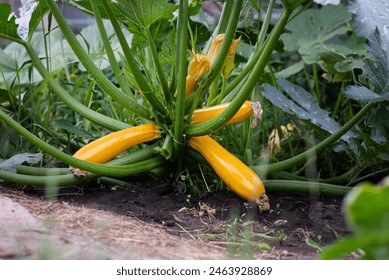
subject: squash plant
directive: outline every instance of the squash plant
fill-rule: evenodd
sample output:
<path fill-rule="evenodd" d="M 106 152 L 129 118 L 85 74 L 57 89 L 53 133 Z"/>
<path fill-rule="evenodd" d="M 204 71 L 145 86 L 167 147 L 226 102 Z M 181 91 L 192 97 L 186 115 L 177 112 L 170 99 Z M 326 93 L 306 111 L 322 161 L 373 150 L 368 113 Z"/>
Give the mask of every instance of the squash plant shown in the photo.
<path fill-rule="evenodd" d="M 325 140 L 303 153 L 284 161 L 272 164 L 247 167 L 242 161 L 227 151 L 212 139 L 213 132 L 224 126 L 240 122 L 253 114 L 260 118 L 260 106 L 255 103 L 252 109 L 248 100 L 266 66 L 273 51 L 290 18 L 297 15 L 300 7 L 311 4 L 310 0 L 282 0 L 283 10 L 271 31 L 267 35 L 275 0 L 270 0 L 267 13 L 258 36 L 254 50 L 242 71 L 230 80 L 229 75 L 233 68 L 235 51 L 240 39 L 236 34 L 243 0 L 224 0 L 222 15 L 214 32 L 202 50 L 190 53 L 188 44 L 190 31 L 188 27 L 189 9 L 188 1 L 182 0 L 176 5 L 164 0 L 153 1 L 123 0 L 72 1 L 95 18 L 109 63 L 117 83 L 113 83 L 95 64 L 74 34 L 54 0 L 33 1 L 35 6 L 22 36 L 18 31 L 18 26 L 8 4 L 0 4 L 0 36 L 20 44 L 29 55 L 31 64 L 40 74 L 53 93 L 69 108 L 87 120 L 113 132 L 88 144 L 73 155 L 66 153 L 36 136 L 12 118 L 5 108 L 0 108 L 0 119 L 44 152 L 71 167 L 72 173 L 66 168 L 43 168 L 19 166 L 16 173 L 0 169 L 0 179 L 19 184 L 42 185 L 53 182 L 58 186 L 74 184 L 103 177 L 123 177 L 166 172 L 172 168 L 179 175 L 187 158 L 198 160 L 203 164 L 205 158 L 220 177 L 232 190 L 245 199 L 255 201 L 261 211 L 270 209 L 264 189 L 310 190 L 313 186 L 316 191 L 339 194 L 345 194 L 350 188 L 319 183 L 273 180 L 261 181 L 260 176 L 284 170 L 305 160 L 311 155 L 328 147 L 354 126 L 369 109 L 371 105 L 365 107 L 342 127 Z M 31 46 L 30 41 L 34 30 L 47 12 L 54 17 L 63 35 L 76 56 L 93 80 L 108 97 L 136 117 L 138 125 L 134 127 L 125 121 L 97 112 L 79 101 L 60 84 Z M 171 28 L 175 22 L 174 34 L 175 46 L 170 54 L 174 61 L 167 65 L 162 63 L 160 54 L 153 37 L 155 31 L 167 24 Z M 129 44 L 123 32 L 123 26 L 143 40 L 145 51 L 150 59 L 145 62 L 138 58 Z M 107 18 L 112 25 L 123 52 L 121 56 L 124 65 L 118 64 L 102 19 Z M 126 156 L 114 158 L 119 154 L 133 145 L 142 145 L 139 149 Z M 221 78 L 221 92 L 216 91 L 220 76 Z M 177 17 L 173 19 L 173 13 L 177 10 Z M 247 178 L 244 183 L 237 178 Z M 237 177 L 230 181 L 231 174 Z"/>

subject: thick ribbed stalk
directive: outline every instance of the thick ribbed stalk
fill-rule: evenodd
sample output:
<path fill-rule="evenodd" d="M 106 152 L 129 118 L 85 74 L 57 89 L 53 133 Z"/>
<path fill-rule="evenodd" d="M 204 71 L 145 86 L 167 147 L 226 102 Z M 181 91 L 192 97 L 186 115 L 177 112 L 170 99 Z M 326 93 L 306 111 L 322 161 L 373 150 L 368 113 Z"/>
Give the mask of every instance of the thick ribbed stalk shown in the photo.
<path fill-rule="evenodd" d="M 309 181 L 285 180 L 264 180 L 263 182 L 266 187 L 267 193 L 274 192 L 309 192 L 316 193 L 342 196 L 348 193 L 353 188 L 339 185 L 326 184 L 324 183 Z"/>
<path fill-rule="evenodd" d="M 83 170 L 102 175 L 114 177 L 129 176 L 135 175 L 149 171 L 149 170 L 163 165 L 165 161 L 163 157 L 159 156 L 137 163 L 120 166 L 111 166 L 108 164 L 96 164 L 77 159 L 53 147 L 30 132 L 17 122 L 11 118 L 0 108 L 0 119 L 12 127 L 29 141 L 40 149 L 67 164 Z"/>
<path fill-rule="evenodd" d="M 27 166 L 21 166 L 17 167 L 17 174 L 0 170 L 0 179 L 13 183 L 28 185 L 43 186 L 47 185 L 51 182 L 55 182 L 56 186 L 63 186 L 75 184 L 99 178 L 100 175 L 92 173 L 89 174 L 83 179 L 75 177 L 68 168 L 43 168 Z M 142 162 L 158 155 L 158 153 L 154 146 L 147 146 L 139 150 L 131 153 L 131 155 L 115 159 L 106 164 L 116 166 L 127 164 Z M 154 172 L 154 169 L 150 169 L 146 173 Z"/>
<path fill-rule="evenodd" d="M 31 61 L 33 65 L 38 71 L 45 80 L 48 79 L 48 83 L 50 87 L 57 95 L 64 102 L 72 109 L 79 114 L 94 123 L 114 131 L 124 129 L 130 127 L 130 125 L 101 114 L 96 112 L 89 108 L 85 106 L 77 100 L 70 95 L 60 84 L 57 80 L 50 76 L 50 74 L 32 48 L 29 43 L 25 42 L 24 41 L 23 45 L 30 57 Z"/>
<path fill-rule="evenodd" d="M 121 88 L 130 98 L 134 99 L 134 98 L 128 85 L 127 82 L 122 74 L 118 63 L 116 59 L 110 43 L 108 35 L 104 26 L 98 5 L 97 1 L 96 1 L 92 0 L 90 2 L 99 31 L 104 47 L 106 53 L 111 67 L 114 74 Z"/>
<path fill-rule="evenodd" d="M 139 116 L 147 119 L 151 118 L 149 110 L 145 107 L 139 104 L 134 100 L 130 98 L 116 87 L 93 62 L 83 48 L 70 28 L 57 5 L 54 0 L 45 0 L 50 9 L 51 12 L 56 20 L 58 25 L 62 31 L 63 34 L 70 46 L 80 61 L 86 69 L 96 81 L 105 93 L 109 95 L 116 101 L 131 112 Z"/>
<path fill-rule="evenodd" d="M 222 68 L 226 57 L 230 48 L 230 46 L 234 38 L 236 32 L 236 28 L 239 21 L 239 17 L 241 10 L 242 4 L 242 0 L 234 0 L 231 10 L 231 16 L 229 20 L 224 34 L 225 34 L 224 38 L 217 55 L 210 71 L 207 79 L 203 86 L 200 89 L 200 96 L 202 96 L 206 91 L 218 75 L 220 75 L 221 68 Z"/>
<path fill-rule="evenodd" d="M 228 23 L 231 17 L 231 14 L 233 5 L 233 1 L 226 1 L 223 6 L 223 9 L 218 24 L 212 34 L 212 35 L 207 42 L 203 49 L 203 54 L 207 53 L 213 41 L 218 34 L 220 34 L 225 33 Z"/>
<path fill-rule="evenodd" d="M 188 16 L 188 0 L 180 0 L 179 7 L 178 25 L 177 46 L 177 54 L 176 59 L 177 67 L 177 92 L 175 104 L 174 125 L 174 130 L 173 157 L 179 160 L 179 165 L 182 158 L 182 153 L 184 145 L 183 129 L 184 127 L 184 111 L 185 105 L 186 87 L 187 65 L 187 34 L 188 30 L 187 26 Z"/>
<path fill-rule="evenodd" d="M 197 104 L 208 90 L 217 77 L 220 75 L 221 68 L 223 67 L 225 59 L 228 53 L 231 44 L 233 40 L 235 35 L 241 9 L 242 5 L 242 0 L 229 0 L 232 4 L 228 3 L 225 5 L 231 5 L 230 18 L 224 34 L 225 34 L 224 38 L 214 62 L 213 61 L 212 67 L 205 81 L 201 85 L 196 94 L 192 94 L 187 99 L 185 109 L 186 113 L 190 116 L 195 108 L 197 108 Z"/>
<path fill-rule="evenodd" d="M 275 4 L 275 0 L 270 0 L 269 3 L 266 15 L 261 28 L 260 32 L 258 36 L 257 42 L 255 47 L 257 52 L 262 45 L 265 40 L 265 39 L 273 12 L 274 4 Z"/>
<path fill-rule="evenodd" d="M 49 185 L 54 182 L 56 186 L 62 186 L 76 184 L 82 182 L 82 179 L 76 177 L 72 174 L 60 175 L 36 176 L 35 175 L 19 174 L 2 170 L 0 170 L 0 179 L 10 183 L 13 183 L 25 185 L 44 186 Z"/>
<path fill-rule="evenodd" d="M 222 113 L 216 117 L 206 122 L 199 124 L 192 124 L 188 125 L 185 129 L 185 133 L 191 136 L 195 136 L 208 134 L 212 131 L 217 129 L 226 123 L 230 119 L 232 118 L 246 100 L 257 82 L 260 75 L 265 67 L 270 56 L 273 51 L 276 44 L 279 38 L 282 33 L 290 15 L 290 11 L 284 10 L 277 23 L 265 44 L 263 51 L 260 56 L 260 57 L 249 76 L 246 82 L 242 86 L 237 95 L 231 103 L 229 107 Z"/>
<path fill-rule="evenodd" d="M 260 33 L 258 36 L 257 42 L 255 48 L 255 53 L 251 56 L 249 58 L 246 64 L 244 69 L 232 80 L 226 88 L 225 91 L 226 98 L 222 102 L 230 102 L 233 98 L 233 94 L 229 95 L 247 76 L 253 68 L 255 64 L 259 59 L 264 47 L 264 43 L 265 39 L 272 15 L 273 11 L 274 5 L 275 0 L 272 0 L 269 4 L 265 19 L 261 28 Z"/>
<path fill-rule="evenodd" d="M 339 139 L 356 124 L 360 121 L 365 114 L 370 110 L 374 103 L 368 103 L 352 118 L 335 133 L 330 136 L 318 144 L 314 146 L 306 151 L 298 155 L 284 161 L 276 163 L 266 165 L 252 166 L 251 167 L 257 174 L 262 175 L 270 174 L 275 172 L 282 171 L 297 165 L 309 159 L 310 155 L 319 153 L 323 150 L 331 145 Z"/>

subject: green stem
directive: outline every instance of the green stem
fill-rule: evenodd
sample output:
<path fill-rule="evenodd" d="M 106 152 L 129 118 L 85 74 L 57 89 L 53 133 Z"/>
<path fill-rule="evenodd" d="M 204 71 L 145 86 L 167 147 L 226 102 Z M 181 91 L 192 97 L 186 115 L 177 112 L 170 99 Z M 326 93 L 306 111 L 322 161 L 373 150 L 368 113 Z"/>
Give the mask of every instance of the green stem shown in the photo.
<path fill-rule="evenodd" d="M 152 56 L 154 64 L 156 68 L 158 77 L 161 84 L 162 90 L 164 94 L 166 102 L 171 102 L 172 98 L 169 88 L 165 72 L 160 62 L 156 48 L 154 43 L 154 39 L 153 39 L 149 29 L 148 28 L 146 29 L 147 37 L 151 51 Z"/>
<path fill-rule="evenodd" d="M 323 194 L 336 195 L 344 196 L 346 194 L 353 188 L 351 187 L 344 187 L 346 186 L 327 184 L 318 182 L 308 181 L 284 180 L 264 180 L 263 182 L 266 187 L 266 192 L 310 192 Z"/>
<path fill-rule="evenodd" d="M 233 5 L 233 1 L 226 1 L 224 4 L 222 12 L 218 24 L 213 32 L 212 36 L 209 39 L 203 49 L 203 53 L 208 53 L 208 51 L 213 41 L 218 34 L 224 34 L 231 16 L 231 14 Z"/>
<path fill-rule="evenodd" d="M 185 99 L 187 68 L 187 32 L 188 10 L 188 1 L 184 0 L 180 0 L 179 7 L 178 25 L 177 48 L 176 65 L 177 73 L 177 92 L 175 105 L 174 134 L 173 153 L 173 157 L 177 159 L 182 158 L 184 144 L 183 129 L 184 129 Z M 180 159 L 179 162 L 180 165 Z"/>
<path fill-rule="evenodd" d="M 81 183 L 87 181 L 96 179 L 100 177 L 100 175 L 91 173 L 84 179 L 76 177 L 70 172 L 68 168 L 43 168 L 27 166 L 19 166 L 17 169 L 18 173 L 9 172 L 0 170 L 0 179 L 4 180 L 8 182 L 26 185 L 46 186 L 53 182 L 54 182 L 56 186 L 63 186 Z M 124 164 L 128 164 L 140 162 L 149 159 L 157 154 L 155 148 L 151 146 L 146 146 L 144 149 L 134 152 L 129 156 L 112 160 L 106 164 L 117 166 Z M 146 173 L 153 172 L 153 167 Z"/>
<path fill-rule="evenodd" d="M 228 24 L 225 31 L 225 35 L 222 43 L 213 64 L 206 81 L 200 90 L 200 96 L 202 96 L 207 90 L 218 75 L 220 75 L 220 71 L 224 63 L 226 57 L 230 48 L 230 46 L 234 38 L 241 10 L 243 0 L 234 0 L 232 7 L 231 16 L 229 20 L 228 19 Z"/>
<path fill-rule="evenodd" d="M 271 0 L 269 3 L 266 15 L 259 34 L 258 37 L 257 42 L 255 48 L 257 52 L 262 45 L 265 40 L 266 36 L 270 23 L 270 22 L 273 12 L 275 1 L 276 0 Z"/>
<path fill-rule="evenodd" d="M 227 95 L 226 102 L 232 99 L 233 95 L 228 95 L 243 81 L 241 80 L 247 79 L 247 76 L 253 68 L 258 60 L 259 60 L 264 48 L 264 42 L 268 28 L 270 24 L 271 17 L 273 12 L 274 0 L 272 0 L 269 5 L 265 19 L 260 31 L 255 48 L 256 51 L 254 53 L 249 59 L 244 69 L 238 75 L 235 79 L 230 82 L 225 91 L 225 95 Z"/>
<path fill-rule="evenodd" d="M 323 150 L 331 145 L 339 139 L 356 124 L 360 121 L 365 114 L 369 111 L 374 104 L 372 103 L 368 103 L 352 118 L 345 124 L 335 133 L 330 136 L 318 144 L 298 155 L 284 161 L 267 165 L 251 166 L 252 170 L 259 174 L 260 176 L 263 175 L 285 170 L 303 162 L 309 159 L 310 155 L 319 153 Z"/>
<path fill-rule="evenodd" d="M 147 80 L 138 67 L 138 63 L 130 47 L 129 46 L 121 28 L 110 6 L 106 0 L 102 0 L 107 13 L 109 17 L 124 54 L 133 76 L 144 98 L 148 101 L 152 108 L 154 108 L 164 117 L 168 116 L 167 115 L 166 109 L 153 91 Z"/>
<path fill-rule="evenodd" d="M 214 81 L 220 74 L 221 69 L 223 65 L 233 39 L 235 35 L 236 30 L 242 5 L 242 0 L 231 0 L 226 3 L 232 2 L 231 12 L 229 21 L 226 29 L 224 38 L 214 62 L 210 71 L 206 79 L 198 89 L 196 93 L 196 99 L 192 93 L 187 100 L 185 110 L 190 111 L 197 107 L 197 103 L 194 101 L 196 100 L 200 101 L 205 94 L 208 90 Z"/>
<path fill-rule="evenodd" d="M 91 0 L 90 2 L 99 31 L 99 34 L 101 38 L 110 63 L 110 65 L 117 80 L 122 90 L 127 93 L 130 98 L 134 99 L 134 98 L 128 85 L 127 82 L 122 74 L 118 63 L 116 59 L 110 43 L 108 35 L 104 26 L 98 5 L 97 1 Z"/>
<path fill-rule="evenodd" d="M 56 186 L 62 186 L 76 184 L 82 182 L 83 180 L 74 176 L 73 174 L 59 175 L 37 176 L 33 175 L 19 174 L 2 170 L 0 170 L 0 179 L 10 183 L 13 183 L 25 185 L 44 186 L 49 185 L 54 181 Z"/>
<path fill-rule="evenodd" d="M 224 99 L 225 95 L 226 81 L 225 79 L 222 79 L 222 85 L 221 92 L 220 92 L 215 105 L 221 104 L 223 99 Z"/>
<path fill-rule="evenodd" d="M 114 166 L 107 164 L 99 164 L 87 162 L 73 157 L 53 147 L 30 132 L 17 122 L 11 118 L 0 108 L 0 118 L 33 144 L 45 152 L 60 160 L 64 163 L 86 171 L 106 176 L 117 177 L 137 175 L 141 173 L 146 172 L 151 169 L 162 165 L 165 163 L 165 159 L 160 156 L 149 159 L 142 162 L 119 166 Z"/>
<path fill-rule="evenodd" d="M 210 132 L 219 128 L 232 118 L 246 100 L 253 89 L 258 80 L 258 77 L 262 72 L 279 38 L 282 33 L 290 15 L 290 11 L 284 10 L 277 23 L 270 35 L 264 46 L 264 48 L 259 59 L 255 65 L 249 76 L 230 105 L 219 115 L 206 122 L 198 124 L 190 124 L 186 126 L 185 131 L 186 135 L 195 136 L 209 134 Z"/>
<path fill-rule="evenodd" d="M 38 71 L 45 80 L 47 79 L 50 87 L 69 107 L 78 113 L 82 116 L 94 123 L 102 126 L 111 130 L 120 130 L 131 126 L 127 124 L 96 112 L 89 108 L 85 106 L 73 97 L 61 86 L 59 82 L 52 77 L 53 73 L 50 74 L 32 48 L 29 43 L 25 42 L 24 41 L 23 45 L 30 57 L 31 61 L 33 65 Z"/>
<path fill-rule="evenodd" d="M 318 103 L 320 104 L 320 89 L 319 80 L 318 71 L 318 67 L 316 63 L 315 62 L 312 66 L 313 70 L 314 84 L 314 94 Z"/>
<path fill-rule="evenodd" d="M 148 145 L 143 147 L 139 150 L 131 153 L 129 155 L 113 159 L 105 164 L 109 165 L 117 166 L 139 162 L 149 159 L 158 155 L 159 153 L 157 150 L 156 146 L 150 146 Z M 41 176 L 62 175 L 71 174 L 69 168 L 54 168 L 36 167 L 21 165 L 16 168 L 17 172 L 21 174 L 30 175 Z M 99 176 L 97 174 L 93 174 L 96 176 Z M 94 178 L 93 176 L 89 178 Z"/>
<path fill-rule="evenodd" d="M 211 106 L 213 101 L 219 92 L 219 84 L 220 76 L 218 76 L 213 82 L 210 87 L 210 90 L 208 98 L 206 103 L 206 107 L 207 107 Z"/>
<path fill-rule="evenodd" d="M 51 12 L 56 20 L 58 25 L 61 29 L 64 36 L 72 49 L 80 61 L 87 70 L 96 81 L 105 93 L 109 95 L 120 104 L 131 112 L 137 115 L 146 119 L 151 119 L 150 112 L 146 107 L 139 104 L 134 100 L 130 98 L 118 89 L 104 74 L 101 70 L 100 71 L 90 58 L 81 45 L 67 23 L 56 3 L 54 0 L 45 0 L 45 1 L 49 7 Z"/>

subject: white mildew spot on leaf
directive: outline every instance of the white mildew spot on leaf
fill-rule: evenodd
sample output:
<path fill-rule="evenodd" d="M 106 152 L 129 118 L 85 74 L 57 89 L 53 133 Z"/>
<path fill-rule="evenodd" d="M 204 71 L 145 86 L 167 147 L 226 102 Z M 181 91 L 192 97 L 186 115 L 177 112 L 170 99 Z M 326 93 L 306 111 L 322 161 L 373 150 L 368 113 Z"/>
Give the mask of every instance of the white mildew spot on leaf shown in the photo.
<path fill-rule="evenodd" d="M 327 5 L 329 4 L 334 5 L 338 5 L 340 4 L 340 0 L 314 0 L 314 2 L 315 2 L 322 5 Z"/>
<path fill-rule="evenodd" d="M 31 0 L 21 0 L 22 7 L 19 10 L 19 17 L 16 17 L 15 23 L 18 24 L 18 31 L 17 29 L 18 34 L 21 38 L 25 40 L 28 38 L 29 30 L 29 24 L 33 13 L 38 5 L 37 1 Z"/>

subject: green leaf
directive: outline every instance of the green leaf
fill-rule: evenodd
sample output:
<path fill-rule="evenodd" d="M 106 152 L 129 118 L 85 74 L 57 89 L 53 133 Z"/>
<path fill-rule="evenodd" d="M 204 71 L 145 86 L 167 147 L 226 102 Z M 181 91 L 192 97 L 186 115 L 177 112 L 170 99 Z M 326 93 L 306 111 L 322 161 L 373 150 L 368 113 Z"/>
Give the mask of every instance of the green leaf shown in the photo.
<path fill-rule="evenodd" d="M 354 23 L 355 29 L 363 36 L 367 37 L 374 33 L 377 27 L 380 34 L 382 43 L 384 49 L 389 49 L 389 18 L 388 16 L 389 4 L 387 0 L 352 0 L 349 5 L 349 9 L 351 13 L 355 14 L 355 18 Z"/>
<path fill-rule="evenodd" d="M 341 35 L 351 30 L 346 24 L 351 20 L 351 15 L 344 6 L 337 6 L 329 5 L 319 9 L 311 9 L 302 13 L 297 17 L 293 18 L 285 28 L 291 33 L 286 33 L 281 36 L 281 40 L 283 41 L 285 50 L 289 51 L 293 51 L 297 50 L 307 64 L 311 64 L 316 62 L 319 53 L 333 50 L 339 48 L 339 45 L 328 43 L 328 41 L 337 35 Z"/>
<path fill-rule="evenodd" d="M 387 121 L 389 118 L 389 104 L 384 102 L 379 104 L 376 108 L 372 108 L 366 120 L 366 125 L 370 127 L 371 129 L 370 137 L 375 143 L 388 145 L 389 141 L 389 122 Z"/>
<path fill-rule="evenodd" d="M 377 31 L 369 37 L 369 41 L 367 45 L 367 50 L 369 54 L 373 60 L 367 62 L 363 68 L 363 72 L 369 81 L 373 84 L 375 88 L 375 92 L 363 86 L 349 86 L 345 92 L 348 97 L 352 99 L 364 102 L 376 102 L 389 101 L 389 59 L 388 55 L 385 50 L 381 44 L 380 36 L 378 31 Z"/>
<path fill-rule="evenodd" d="M 35 1 L 26 1 L 22 2 L 22 6 L 20 10 L 20 18 L 16 18 L 14 14 L 11 11 L 11 5 L 2 3 L 0 5 L 0 37 L 6 38 L 14 41 L 29 40 L 37 26 L 47 12 L 48 8 L 44 1 L 39 1 L 36 5 Z"/>
<path fill-rule="evenodd" d="M 389 259 L 389 193 L 389 181 L 388 176 L 381 186 L 368 183 L 364 183 L 353 188 L 346 196 L 343 203 L 343 209 L 345 214 L 346 220 L 354 233 L 353 237 L 346 238 L 324 248 L 320 259 L 335 259 L 359 249 L 363 249 L 363 259 Z"/>
<path fill-rule="evenodd" d="M 82 129 L 75 127 L 73 123 L 70 120 L 66 119 L 60 119 L 55 122 L 55 124 L 57 127 L 62 129 L 70 133 L 72 133 L 80 137 L 82 137 L 86 139 L 94 139 L 95 137 L 88 132 Z"/>
<path fill-rule="evenodd" d="M 129 21 L 143 28 L 148 28 L 154 23 L 160 20 L 165 19 L 170 19 L 173 17 L 173 13 L 179 6 L 170 3 L 166 0 L 118 0 L 117 6 L 118 10 L 122 12 L 127 19 Z"/>
<path fill-rule="evenodd" d="M 15 21 L 15 16 L 11 14 L 11 6 L 10 4 L 0 3 L 0 37 L 1 37 L 12 40 L 21 40 L 21 39 L 17 32 L 17 25 Z"/>
<path fill-rule="evenodd" d="M 76 8 L 81 11 L 91 15 L 93 15 L 93 11 L 90 2 L 90 0 L 73 0 L 66 2 L 70 5 Z M 102 18 L 107 19 L 109 18 L 108 15 L 103 7 L 102 3 L 98 0 L 97 4 L 99 7 Z M 112 9 L 115 16 L 117 20 L 125 20 L 125 18 L 122 13 L 116 10 L 117 9 Z M 113 4 L 109 2 L 108 4 L 112 5 Z"/>
<path fill-rule="evenodd" d="M 344 205 L 345 216 L 350 226 L 357 235 L 359 235 L 376 232 L 389 231 L 389 186 L 375 186 L 369 183 L 364 183 L 350 191 L 345 198 Z"/>
<path fill-rule="evenodd" d="M 274 105 L 289 114 L 295 115 L 299 118 L 308 121 L 332 134 L 340 129 L 340 124 L 329 116 L 329 112 L 320 108 L 315 98 L 308 92 L 302 88 L 287 81 L 280 79 L 278 82 L 282 90 L 288 94 L 289 98 L 276 88 L 268 84 L 263 85 L 264 93 L 263 91 L 263 96 Z M 352 139 L 356 137 L 355 133 L 349 131 L 340 138 L 350 144 L 352 144 Z"/>
<path fill-rule="evenodd" d="M 320 258 L 324 260 L 328 260 L 337 259 L 345 255 L 356 251 L 360 249 L 364 250 L 362 259 L 372 259 L 381 260 L 389 258 L 389 254 L 387 248 L 389 245 L 389 232 L 378 232 L 380 233 L 367 234 L 365 235 L 352 237 L 341 240 L 332 245 L 325 247 L 322 251 Z"/>
<path fill-rule="evenodd" d="M 43 157 L 43 153 L 30 154 L 32 153 L 21 153 L 23 154 L 18 154 L 13 156 L 10 158 L 3 161 L 0 161 L 0 170 L 4 170 L 12 172 L 16 172 L 16 167 L 20 166 L 21 165 L 25 162 L 33 164 L 37 163 L 41 161 Z"/>
<path fill-rule="evenodd" d="M 358 57 L 344 55 L 344 54 L 334 50 L 335 51 L 328 51 L 320 53 L 319 57 L 322 62 L 322 65 L 326 72 L 326 80 L 334 82 L 339 82 L 352 79 L 352 71 L 356 69 L 362 69 L 365 63 L 363 59 Z"/>
<path fill-rule="evenodd" d="M 34 32 L 36 28 L 40 23 L 43 18 L 48 11 L 49 9 L 45 1 L 38 1 L 38 5 L 32 14 L 29 22 L 28 35 L 28 40 L 30 40 L 32 35 Z"/>
<path fill-rule="evenodd" d="M 300 5 L 305 4 L 303 3 L 310 1 L 308 0 L 281 0 L 282 2 L 282 3 L 286 9 L 294 10 L 296 8 Z"/>
<path fill-rule="evenodd" d="M 293 75 L 298 73 L 303 70 L 305 65 L 303 60 L 300 61 L 276 73 L 275 74 L 276 78 L 278 79 L 283 78 L 281 79 L 285 79 Z"/>

